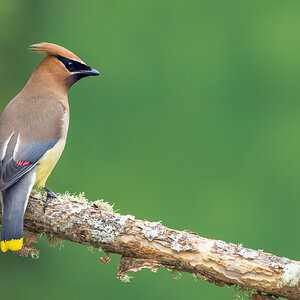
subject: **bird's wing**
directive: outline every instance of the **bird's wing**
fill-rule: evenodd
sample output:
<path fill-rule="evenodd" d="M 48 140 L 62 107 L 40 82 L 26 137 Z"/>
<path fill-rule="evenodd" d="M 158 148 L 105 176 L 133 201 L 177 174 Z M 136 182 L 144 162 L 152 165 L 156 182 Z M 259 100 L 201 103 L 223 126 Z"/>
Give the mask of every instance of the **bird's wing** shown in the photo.
<path fill-rule="evenodd" d="M 60 103 L 56 103 L 52 101 L 44 101 L 30 106 L 16 98 L 7 105 L 3 112 L 0 121 L 0 191 L 6 189 L 17 181 L 28 172 L 35 167 L 44 154 L 54 146 L 62 136 L 62 122 L 65 112 L 65 110 Z"/>
<path fill-rule="evenodd" d="M 37 165 L 39 161 L 47 151 L 51 149 L 58 141 L 60 138 L 59 136 L 57 139 L 45 142 L 34 142 L 26 143 L 22 145 L 23 150 L 17 152 L 17 154 L 13 155 L 9 158 L 7 157 L 1 162 L 0 185 L 0 190 L 4 190 L 13 184 L 17 181 L 24 175 Z M 17 140 L 15 147 L 15 150 L 18 145 L 18 141 Z"/>

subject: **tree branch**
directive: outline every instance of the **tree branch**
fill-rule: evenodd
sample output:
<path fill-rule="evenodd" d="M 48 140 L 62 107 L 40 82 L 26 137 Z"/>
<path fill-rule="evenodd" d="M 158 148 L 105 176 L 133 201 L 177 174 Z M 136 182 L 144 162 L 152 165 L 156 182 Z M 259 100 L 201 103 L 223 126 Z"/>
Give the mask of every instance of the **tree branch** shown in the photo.
<path fill-rule="evenodd" d="M 220 286 L 234 284 L 269 294 L 290 299 L 300 299 L 300 262 L 275 256 L 271 254 L 265 253 L 261 250 L 251 250 L 238 245 L 217 240 L 209 239 L 198 236 L 195 232 L 173 230 L 158 223 L 135 219 L 132 215 L 121 215 L 112 211 L 111 207 L 102 202 L 87 202 L 85 198 L 66 195 L 53 200 L 48 207 L 44 215 L 43 210 L 43 205 L 46 198 L 39 193 L 32 193 L 27 208 L 24 221 L 25 230 L 35 233 L 44 233 L 62 239 L 99 248 L 108 253 L 116 253 L 122 255 L 119 265 L 119 277 L 124 277 L 128 271 L 138 271 L 143 268 L 148 268 L 154 271 L 161 267 L 187 272 Z M 107 257 L 104 262 L 110 261 Z"/>

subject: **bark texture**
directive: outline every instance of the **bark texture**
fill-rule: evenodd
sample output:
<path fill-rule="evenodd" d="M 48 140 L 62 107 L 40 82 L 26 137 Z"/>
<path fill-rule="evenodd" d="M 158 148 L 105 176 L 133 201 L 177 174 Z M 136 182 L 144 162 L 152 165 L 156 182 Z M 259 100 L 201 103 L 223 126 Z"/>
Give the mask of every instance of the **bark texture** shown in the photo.
<path fill-rule="evenodd" d="M 202 277 L 206 280 L 220 286 L 233 284 L 289 299 L 300 299 L 300 262 L 266 253 L 261 250 L 253 250 L 245 248 L 241 245 L 237 245 L 219 240 L 209 239 L 198 236 L 195 232 L 173 230 L 158 223 L 135 219 L 132 215 L 122 215 L 104 210 L 96 203 L 70 201 L 67 197 L 60 197 L 52 201 L 44 214 L 43 209 L 45 197 L 38 193 L 32 193 L 28 205 L 25 216 L 24 225 L 25 229 L 34 233 L 43 233 L 74 242 L 100 248 L 107 253 L 116 253 L 122 256 L 119 265 L 119 277 L 123 277 L 129 271 L 138 271 L 143 268 L 148 268 L 155 271 L 160 267 L 164 267 L 191 273 L 198 277 Z M 106 257 L 103 262 L 108 262 L 110 258 Z"/>

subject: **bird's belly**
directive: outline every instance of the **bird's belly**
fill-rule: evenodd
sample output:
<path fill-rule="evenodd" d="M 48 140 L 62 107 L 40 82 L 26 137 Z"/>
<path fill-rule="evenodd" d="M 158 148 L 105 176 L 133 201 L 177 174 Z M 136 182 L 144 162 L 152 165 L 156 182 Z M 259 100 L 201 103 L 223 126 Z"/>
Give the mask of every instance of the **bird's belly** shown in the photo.
<path fill-rule="evenodd" d="M 65 144 L 65 139 L 60 139 L 54 147 L 46 152 L 39 162 L 36 171 L 36 178 L 35 185 L 38 189 L 44 186 L 48 177 L 55 166 L 63 151 Z"/>

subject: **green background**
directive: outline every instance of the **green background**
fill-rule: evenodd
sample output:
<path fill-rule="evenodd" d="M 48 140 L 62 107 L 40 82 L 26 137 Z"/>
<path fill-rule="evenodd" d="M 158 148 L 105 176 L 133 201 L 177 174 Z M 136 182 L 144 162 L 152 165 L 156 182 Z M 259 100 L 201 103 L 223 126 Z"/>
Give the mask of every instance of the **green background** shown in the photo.
<path fill-rule="evenodd" d="M 94 1 L 23 1 L 9 0 L 0 3 L 0 73 L 1 87 L 0 104 L 2 109 L 22 88 L 43 56 L 26 51 L 29 44 L 44 41 L 53 42 L 65 46 L 103 74 L 99 77 L 84 79 L 71 88 L 69 95 L 71 115 L 67 145 L 63 155 L 48 181 L 48 187 L 57 192 L 85 192 L 90 201 L 102 198 L 111 203 L 122 213 L 154 221 L 162 221 L 164 225 L 181 230 L 190 229 L 205 237 L 225 240 L 252 248 L 299 260 L 300 162 L 300 1 L 166 1 L 162 0 Z M 49 248 L 45 239 L 40 239 L 38 244 L 41 254 L 38 260 L 26 259 L 10 254 L 0 254 L 0 296 L 5 299 L 233 299 L 233 289 L 216 287 L 202 280 L 196 281 L 187 273 L 181 280 L 175 281 L 165 269 L 155 274 L 146 270 L 135 274 L 131 284 L 122 283 L 116 278 L 119 256 L 113 254 L 111 263 L 104 265 L 98 260 L 102 253 L 91 254 L 85 246 L 67 243 L 63 250 Z"/>

